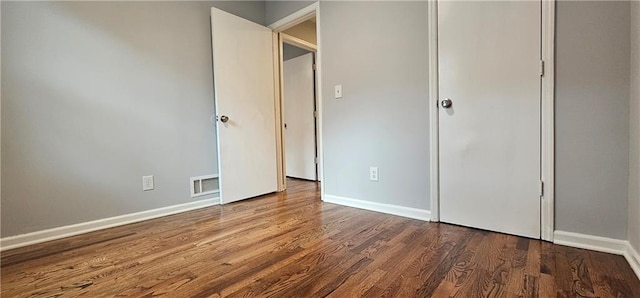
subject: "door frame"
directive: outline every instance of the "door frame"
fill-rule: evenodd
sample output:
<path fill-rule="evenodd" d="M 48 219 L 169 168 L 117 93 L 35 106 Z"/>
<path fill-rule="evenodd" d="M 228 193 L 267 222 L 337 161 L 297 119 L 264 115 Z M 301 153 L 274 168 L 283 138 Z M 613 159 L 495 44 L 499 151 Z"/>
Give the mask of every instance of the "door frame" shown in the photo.
<path fill-rule="evenodd" d="M 316 116 L 317 129 L 316 145 L 318 162 L 317 164 L 319 173 L 317 179 L 320 180 L 321 192 L 321 198 L 324 198 L 324 188 L 323 153 L 322 146 L 323 142 L 322 133 L 322 93 L 321 42 L 320 9 L 318 1 L 311 4 L 275 22 L 268 26 L 274 33 L 274 64 L 276 92 L 275 112 L 276 114 L 276 141 L 277 177 L 278 181 L 277 186 L 277 191 L 282 191 L 286 190 L 286 169 L 283 106 L 283 67 L 282 46 L 283 42 L 287 42 L 311 51 L 315 53 L 316 104 L 317 118 Z M 288 35 L 282 32 L 307 20 L 314 16 L 316 17 L 316 31 L 317 39 L 315 47 L 311 44 L 297 38 Z"/>
<path fill-rule="evenodd" d="M 554 221 L 554 170 L 555 166 L 554 151 L 554 100 L 554 80 L 555 16 L 555 0 L 540 0 L 542 12 L 541 19 L 541 58 L 543 62 L 541 66 L 543 73 L 541 77 L 541 143 L 540 180 L 544 182 L 541 186 L 542 194 L 540 201 L 541 219 L 540 217 L 541 228 L 540 235 L 542 240 L 553 241 Z M 440 204 L 439 175 L 440 171 L 439 160 L 439 113 L 438 109 L 439 93 L 438 62 L 438 1 L 428 1 L 429 76 L 430 154 L 430 175 L 431 221 L 440 222 Z"/>

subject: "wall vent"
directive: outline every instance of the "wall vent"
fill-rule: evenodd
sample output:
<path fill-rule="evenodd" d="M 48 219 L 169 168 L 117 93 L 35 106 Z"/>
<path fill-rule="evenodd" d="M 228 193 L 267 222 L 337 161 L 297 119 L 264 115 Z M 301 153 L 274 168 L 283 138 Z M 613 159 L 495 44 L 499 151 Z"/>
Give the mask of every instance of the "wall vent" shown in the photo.
<path fill-rule="evenodd" d="M 218 175 L 204 175 L 206 176 L 191 177 L 190 180 L 191 197 L 197 197 L 220 192 L 219 191 L 219 180 Z"/>

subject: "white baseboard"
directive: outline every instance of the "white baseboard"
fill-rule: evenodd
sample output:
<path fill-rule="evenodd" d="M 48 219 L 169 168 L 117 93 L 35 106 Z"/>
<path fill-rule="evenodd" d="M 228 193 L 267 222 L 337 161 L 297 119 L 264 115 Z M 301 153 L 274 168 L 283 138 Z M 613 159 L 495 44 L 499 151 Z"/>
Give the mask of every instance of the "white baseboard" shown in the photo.
<path fill-rule="evenodd" d="M 429 221 L 431 218 L 431 212 L 428 210 L 406 207 L 395 205 L 372 202 L 349 198 L 325 194 L 323 198 L 324 202 L 358 208 L 378 212 L 416 219 L 425 221 Z"/>
<path fill-rule="evenodd" d="M 149 210 L 118 216 L 92 221 L 70 225 L 19 235 L 4 238 L 0 239 L 0 251 L 3 251 L 25 246 L 68 237 L 90 232 L 142 221 L 165 216 L 184 212 L 220 204 L 220 198 L 214 198 Z"/>
<path fill-rule="evenodd" d="M 638 253 L 627 240 L 622 240 L 576 233 L 555 230 L 554 235 L 554 244 L 567 246 L 591 250 L 620 255 L 625 257 L 630 266 L 638 277 L 640 280 L 640 257 Z"/>
<path fill-rule="evenodd" d="M 628 241 L 626 249 L 627 248 L 624 255 L 631 267 L 638 277 L 640 280 L 640 253 L 636 250 L 633 247 Z"/>
<path fill-rule="evenodd" d="M 570 232 L 560 231 L 556 230 L 554 233 L 554 243 L 561 245 L 591 250 L 621 255 L 623 255 L 626 250 L 626 245 L 628 241 L 603 237 Z"/>

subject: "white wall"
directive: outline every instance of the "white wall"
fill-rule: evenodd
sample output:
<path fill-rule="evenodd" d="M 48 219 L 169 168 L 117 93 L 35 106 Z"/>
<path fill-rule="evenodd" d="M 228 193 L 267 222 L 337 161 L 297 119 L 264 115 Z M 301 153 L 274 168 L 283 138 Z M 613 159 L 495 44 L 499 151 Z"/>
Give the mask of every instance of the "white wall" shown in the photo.
<path fill-rule="evenodd" d="M 3 237 L 195 201 L 189 197 L 189 177 L 217 173 L 217 164 L 214 126 L 208 120 L 213 111 L 210 27 L 210 6 L 217 6 L 260 23 L 264 23 L 264 2 L 3 2 L 1 19 L 2 49 L 2 109 L 1 114 L 2 231 Z M 142 192 L 142 175 L 155 175 L 155 190 Z"/>
<path fill-rule="evenodd" d="M 320 32 L 322 64 L 324 182 L 325 194 L 426 210 L 430 209 L 429 188 L 429 162 L 428 67 L 427 2 L 354 2 L 320 1 Z M 379 182 L 369 181 L 369 166 L 379 166 Z M 334 85 L 342 84 L 344 97 L 339 100 L 334 99 Z"/>
<path fill-rule="evenodd" d="M 556 125 L 556 229 L 571 232 L 621 239 L 627 239 L 627 220 L 629 153 L 629 61 L 630 53 L 629 8 L 630 2 L 620 1 L 559 1 L 557 5 L 556 36 L 556 113 L 555 117 Z"/>
<path fill-rule="evenodd" d="M 629 240 L 636 251 L 640 251 L 640 1 L 632 1 L 631 6 L 631 93 L 630 118 L 630 154 L 629 197 L 628 236 Z"/>

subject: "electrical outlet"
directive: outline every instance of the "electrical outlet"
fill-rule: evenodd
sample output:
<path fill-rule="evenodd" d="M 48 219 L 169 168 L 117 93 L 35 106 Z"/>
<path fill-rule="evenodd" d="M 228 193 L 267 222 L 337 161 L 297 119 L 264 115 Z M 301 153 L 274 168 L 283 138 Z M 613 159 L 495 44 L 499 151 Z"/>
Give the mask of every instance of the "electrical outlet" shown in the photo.
<path fill-rule="evenodd" d="M 369 173 L 370 175 L 369 180 L 372 181 L 378 181 L 378 167 L 370 167 L 370 171 Z"/>
<path fill-rule="evenodd" d="M 154 176 L 152 175 L 148 175 L 150 176 L 144 176 L 142 177 L 143 183 L 143 191 L 153 190 L 154 188 Z"/>

